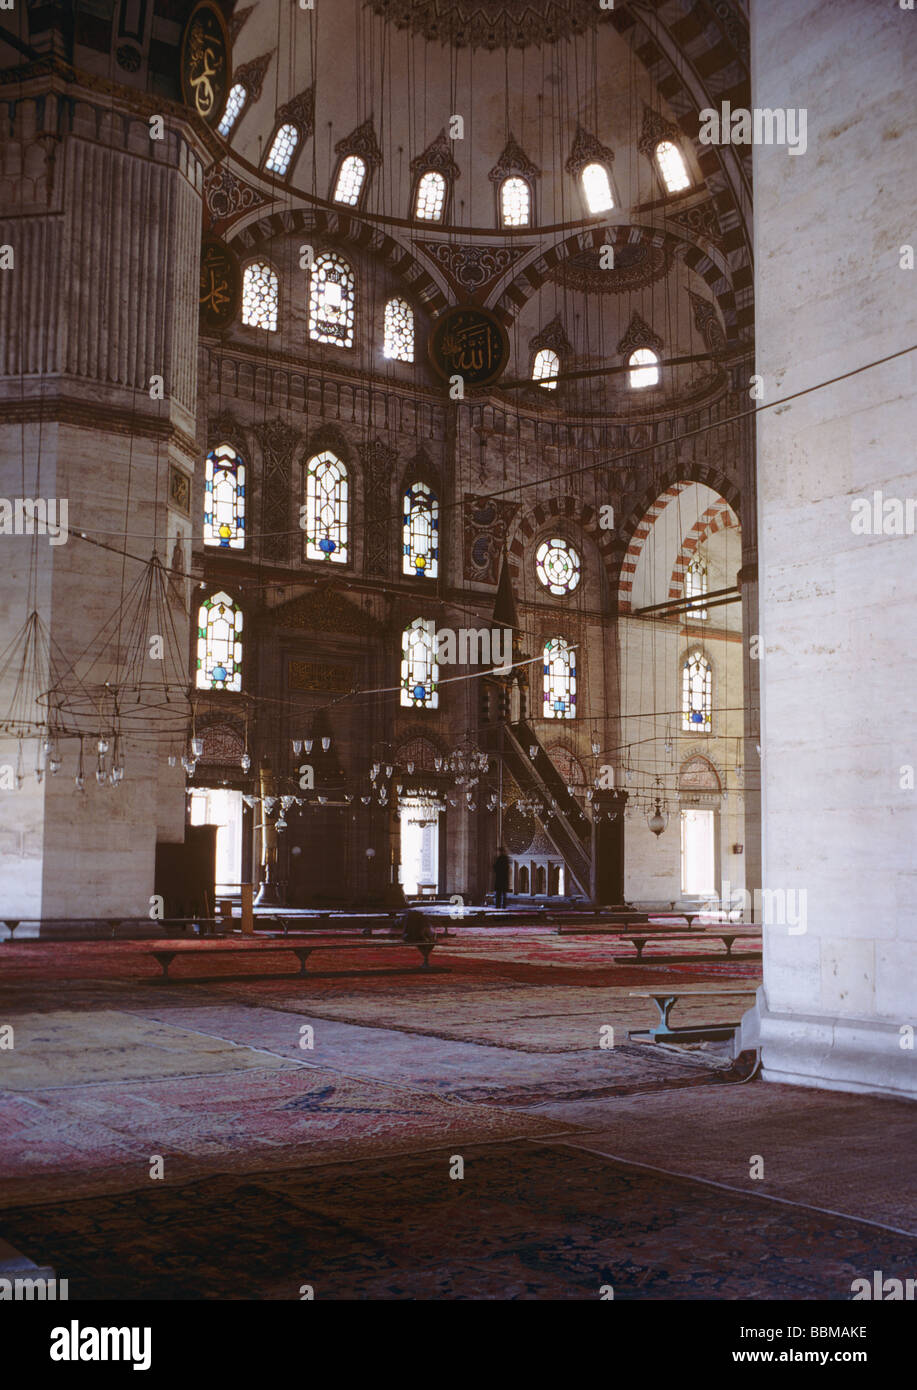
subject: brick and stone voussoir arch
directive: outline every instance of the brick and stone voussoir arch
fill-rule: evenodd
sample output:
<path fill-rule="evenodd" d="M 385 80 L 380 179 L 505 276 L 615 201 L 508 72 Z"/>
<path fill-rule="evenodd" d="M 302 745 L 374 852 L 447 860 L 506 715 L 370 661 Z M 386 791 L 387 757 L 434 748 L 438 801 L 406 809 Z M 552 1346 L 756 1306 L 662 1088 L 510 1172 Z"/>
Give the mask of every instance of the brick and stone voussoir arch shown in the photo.
<path fill-rule="evenodd" d="M 618 595 L 618 612 L 626 613 L 632 612 L 632 592 L 639 559 L 656 520 L 674 498 L 694 483 L 701 483 L 720 495 L 738 517 L 741 511 L 741 497 L 737 486 L 718 470 L 699 464 L 694 464 L 688 467 L 683 466 L 660 479 L 658 485 L 647 490 L 619 529 L 615 558 L 620 557 L 618 572 L 612 576 Z"/>
<path fill-rule="evenodd" d="M 508 561 L 513 584 L 519 579 L 525 549 L 540 531 L 550 524 L 567 522 L 578 528 L 592 539 L 597 548 L 601 562 L 612 584 L 617 576 L 614 554 L 614 532 L 599 528 L 597 509 L 573 496 L 550 498 L 534 506 L 511 526 L 508 537 Z"/>
<path fill-rule="evenodd" d="M 721 499 L 709 506 L 695 522 L 691 530 L 683 540 L 671 574 L 668 593 L 669 600 L 683 598 L 685 574 L 699 547 L 712 535 L 725 528 L 741 529 L 738 520 L 730 505 Z"/>

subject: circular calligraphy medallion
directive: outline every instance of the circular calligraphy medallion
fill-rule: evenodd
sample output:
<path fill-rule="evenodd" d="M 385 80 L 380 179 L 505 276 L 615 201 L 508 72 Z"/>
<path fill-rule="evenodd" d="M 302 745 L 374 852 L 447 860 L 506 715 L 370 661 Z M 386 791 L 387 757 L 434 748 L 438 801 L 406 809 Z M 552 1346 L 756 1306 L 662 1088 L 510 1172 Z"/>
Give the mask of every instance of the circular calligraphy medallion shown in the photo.
<path fill-rule="evenodd" d="M 506 330 L 494 314 L 481 308 L 469 306 L 455 306 L 444 311 L 435 322 L 429 338 L 428 349 L 432 366 L 445 381 L 458 375 L 466 385 L 486 385 L 498 379 L 506 368 L 509 355 L 509 340 Z"/>
<path fill-rule="evenodd" d="M 241 273 L 236 255 L 223 241 L 209 234 L 203 237 L 200 274 L 199 303 L 201 325 L 206 331 L 219 332 L 228 328 L 237 316 L 241 300 Z"/>
<path fill-rule="evenodd" d="M 202 0 L 193 10 L 186 25 L 182 39 L 180 63 L 183 100 L 210 126 L 216 126 L 222 115 L 230 87 L 231 75 L 230 41 L 227 26 L 221 10 L 212 0 Z"/>

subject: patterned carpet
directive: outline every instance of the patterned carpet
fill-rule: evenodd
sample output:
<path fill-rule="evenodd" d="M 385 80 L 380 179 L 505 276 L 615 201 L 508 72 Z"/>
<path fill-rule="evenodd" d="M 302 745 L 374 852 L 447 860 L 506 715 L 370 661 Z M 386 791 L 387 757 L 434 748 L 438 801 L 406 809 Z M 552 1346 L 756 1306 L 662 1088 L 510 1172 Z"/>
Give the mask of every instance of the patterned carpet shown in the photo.
<path fill-rule="evenodd" d="M 850 1300 L 852 1280 L 875 1270 L 914 1270 L 917 1257 L 914 1240 L 849 1220 L 635 1169 L 558 1145 L 511 1144 L 464 1150 L 465 1177 L 449 1179 L 450 1155 L 457 1150 L 312 1170 L 217 1177 L 180 1187 L 152 1183 L 128 1193 L 4 1211 L 4 1235 L 70 1280 L 70 1298 L 299 1299 L 302 1285 L 311 1284 L 316 1299 L 598 1299 L 601 1285 L 612 1284 L 615 1300 L 798 1299 Z"/>

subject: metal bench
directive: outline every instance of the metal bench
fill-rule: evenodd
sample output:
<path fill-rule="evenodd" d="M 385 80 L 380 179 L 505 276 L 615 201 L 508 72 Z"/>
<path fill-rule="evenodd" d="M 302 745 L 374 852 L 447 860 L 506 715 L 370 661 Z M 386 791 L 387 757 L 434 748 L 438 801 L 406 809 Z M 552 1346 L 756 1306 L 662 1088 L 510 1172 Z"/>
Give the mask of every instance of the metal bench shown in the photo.
<path fill-rule="evenodd" d="M 760 932 L 754 928 L 695 929 L 687 931 L 663 928 L 656 931 L 620 932 L 619 936 L 623 939 L 632 941 L 636 948 L 636 956 L 613 956 L 614 962 L 627 964 L 636 962 L 665 964 L 702 962 L 711 959 L 745 961 L 760 959 L 760 951 L 734 956 L 731 947 L 736 939 L 750 937 L 760 940 Z M 644 957 L 643 951 L 647 941 L 661 939 L 667 942 L 688 939 L 695 942 L 703 939 L 722 940 L 726 947 L 725 956 L 688 955 Z"/>
<path fill-rule="evenodd" d="M 169 976 L 169 968 L 176 957 L 189 956 L 200 958 L 215 954 L 234 955 L 268 954 L 284 950 L 293 951 L 300 963 L 299 977 L 307 975 L 306 961 L 313 952 L 324 949 L 343 950 L 368 950 L 417 949 L 422 957 L 421 969 L 430 969 L 429 958 L 435 946 L 435 942 L 357 942 L 350 940 L 332 940 L 305 945 L 277 939 L 268 945 L 255 945 L 154 948 L 145 953 L 155 957 L 163 971 L 162 976 L 157 982 L 173 978 Z"/>
<path fill-rule="evenodd" d="M 648 1037 L 654 1042 L 667 1041 L 682 1042 L 715 1041 L 731 1037 L 741 1025 L 740 1021 L 727 1023 L 673 1028 L 669 1026 L 669 1016 L 676 1002 L 683 998 L 755 997 L 756 989 L 720 988 L 672 989 L 655 990 L 630 990 L 631 997 L 652 998 L 658 1010 L 659 1022 L 657 1027 L 646 1030 L 629 1030 L 628 1038 Z"/>

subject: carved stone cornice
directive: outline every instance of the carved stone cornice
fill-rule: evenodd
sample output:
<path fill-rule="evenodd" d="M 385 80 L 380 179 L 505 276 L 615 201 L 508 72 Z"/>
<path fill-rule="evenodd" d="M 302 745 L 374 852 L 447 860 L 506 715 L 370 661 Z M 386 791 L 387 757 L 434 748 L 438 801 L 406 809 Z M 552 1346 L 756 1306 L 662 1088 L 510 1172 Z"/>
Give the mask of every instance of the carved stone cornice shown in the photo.
<path fill-rule="evenodd" d="M 353 154 L 359 156 L 371 168 L 375 168 L 382 164 L 382 153 L 377 141 L 373 125 L 373 118 L 369 117 L 335 145 L 335 152 L 339 155 L 344 156 Z"/>
<path fill-rule="evenodd" d="M 648 348 L 659 353 L 663 346 L 663 340 L 658 336 L 638 313 L 634 311 L 626 332 L 617 345 L 619 353 L 626 357 L 637 348 Z"/>
<path fill-rule="evenodd" d="M 433 142 L 419 155 L 412 160 L 410 166 L 411 172 L 415 177 L 429 170 L 435 170 L 443 174 L 447 181 L 454 181 L 460 177 L 460 171 L 452 156 L 451 144 L 443 128 Z"/>
<path fill-rule="evenodd" d="M 488 177 L 492 182 L 497 183 L 514 174 L 519 175 L 530 182 L 539 176 L 541 171 L 526 155 L 511 133 L 506 145 L 497 163 L 490 171 Z"/>
<path fill-rule="evenodd" d="M 303 140 L 308 139 L 314 132 L 315 88 L 314 84 L 277 109 L 276 117 L 278 123 L 289 122 L 297 127 Z"/>
<path fill-rule="evenodd" d="M 251 100 L 255 101 L 260 99 L 264 77 L 275 49 L 270 51 L 240 66 L 233 74 L 233 84 L 240 84 L 244 86 Z"/>
<path fill-rule="evenodd" d="M 578 124 L 571 152 L 565 166 L 568 173 L 576 177 L 590 162 L 597 162 L 609 165 L 614 161 L 614 152 L 608 147 L 601 144 L 597 137 Z"/>
<path fill-rule="evenodd" d="M 163 419 L 139 414 L 107 405 L 83 402 L 63 397 L 45 397 L 40 400 L 0 402 L 0 423 L 51 423 L 66 424 L 124 437 L 138 436 L 164 442 L 180 451 L 193 465 L 200 453 L 197 441 L 180 428 Z"/>

